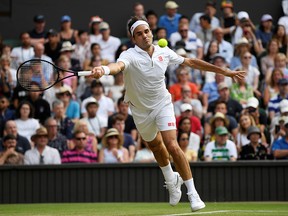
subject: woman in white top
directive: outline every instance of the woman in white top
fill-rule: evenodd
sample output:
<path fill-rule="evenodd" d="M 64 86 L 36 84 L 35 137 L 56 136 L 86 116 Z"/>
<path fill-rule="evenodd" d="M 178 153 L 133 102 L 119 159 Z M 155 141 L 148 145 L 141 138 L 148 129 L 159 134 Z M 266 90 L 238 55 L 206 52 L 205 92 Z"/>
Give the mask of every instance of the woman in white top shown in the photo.
<path fill-rule="evenodd" d="M 123 147 L 123 143 L 124 141 L 122 135 L 119 134 L 118 130 L 114 128 L 109 128 L 111 129 L 108 129 L 105 135 L 102 140 L 102 147 L 99 153 L 99 163 L 122 163 L 129 162 L 129 154 L 127 149 Z"/>
<path fill-rule="evenodd" d="M 40 128 L 40 124 L 38 120 L 34 118 L 33 119 L 34 108 L 28 101 L 24 101 L 22 102 L 21 102 L 17 110 L 16 111 L 16 117 L 15 122 L 17 126 L 19 134 L 25 137 L 30 141 L 31 141 L 31 136 L 35 133 L 38 128 Z"/>

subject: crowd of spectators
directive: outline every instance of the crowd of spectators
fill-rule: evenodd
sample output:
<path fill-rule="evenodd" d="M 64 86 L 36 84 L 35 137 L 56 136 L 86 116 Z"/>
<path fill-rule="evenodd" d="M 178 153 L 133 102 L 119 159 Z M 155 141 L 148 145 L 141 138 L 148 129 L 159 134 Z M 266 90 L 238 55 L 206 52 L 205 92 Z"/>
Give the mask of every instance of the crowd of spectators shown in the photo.
<path fill-rule="evenodd" d="M 214 1 L 207 1 L 202 11 L 194 14 L 180 14 L 177 9 L 182 6 L 173 1 L 166 1 L 164 14 L 158 14 L 152 10 L 146 10 L 141 2 L 134 3 L 131 15 L 145 16 L 153 33 L 155 46 L 160 38 L 168 39 L 168 46 L 180 56 L 202 59 L 220 67 L 228 67 L 234 70 L 245 70 L 247 74 L 244 81 L 236 83 L 229 78 L 207 71 L 195 70 L 178 65 L 170 65 L 166 72 L 166 85 L 172 97 L 178 131 L 177 141 L 189 161 L 219 161 L 288 159 L 288 6 L 288 0 L 282 0 L 284 16 L 277 20 L 269 14 L 263 14 L 259 20 L 253 22 L 246 11 L 235 11 L 233 2 L 229 0 L 222 0 L 219 11 Z M 12 47 L 0 41 L 0 148 L 0 164 L 42 164 L 155 162 L 152 152 L 139 134 L 132 118 L 129 107 L 124 98 L 125 92 L 122 72 L 114 76 L 104 76 L 98 80 L 88 77 L 73 77 L 65 79 L 44 92 L 29 92 L 17 85 L 16 72 L 21 63 L 32 58 L 44 59 L 64 69 L 79 70 L 90 70 L 94 67 L 115 62 L 121 53 L 134 45 L 127 30 L 127 41 L 112 35 L 110 25 L 105 21 L 106 17 L 92 16 L 88 28 L 75 29 L 70 15 L 61 16 L 61 29 L 46 29 L 46 19 L 44 15 L 36 15 L 33 20 L 34 27 L 20 34 L 21 45 Z M 60 77 L 68 76 L 65 72 L 61 72 Z"/>

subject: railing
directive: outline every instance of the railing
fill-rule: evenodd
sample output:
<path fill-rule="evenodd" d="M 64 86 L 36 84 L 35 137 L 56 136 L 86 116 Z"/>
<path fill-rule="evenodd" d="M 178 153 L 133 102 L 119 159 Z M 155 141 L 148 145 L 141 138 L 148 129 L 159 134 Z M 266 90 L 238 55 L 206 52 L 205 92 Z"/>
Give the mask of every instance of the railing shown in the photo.
<path fill-rule="evenodd" d="M 58 165 L 16 166 L 0 166 L 0 203 L 49 203 L 72 202 L 164 202 L 168 201 L 168 192 L 163 188 L 164 180 L 161 172 L 157 164 L 140 164 L 133 163 L 129 164 L 94 164 L 84 165 L 80 164 Z M 196 187 L 203 200 L 208 201 L 288 201 L 288 161 L 253 161 L 245 162 L 198 162 L 190 164 L 193 172 Z M 186 189 L 184 185 L 182 187 L 183 195 L 181 201 L 187 201 L 187 196 L 185 196 Z"/>

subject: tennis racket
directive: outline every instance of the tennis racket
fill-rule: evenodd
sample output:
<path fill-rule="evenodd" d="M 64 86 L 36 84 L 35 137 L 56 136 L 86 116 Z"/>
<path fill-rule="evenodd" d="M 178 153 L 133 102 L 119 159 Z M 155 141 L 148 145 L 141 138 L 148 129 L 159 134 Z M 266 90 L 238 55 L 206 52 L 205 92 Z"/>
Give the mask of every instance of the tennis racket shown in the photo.
<path fill-rule="evenodd" d="M 18 84 L 28 91 L 42 91 L 46 90 L 50 88 L 57 83 L 61 81 L 70 77 L 77 76 L 87 76 L 91 75 L 92 71 L 77 71 L 77 72 L 70 70 L 66 70 L 57 66 L 50 62 L 42 59 L 32 59 L 22 63 L 17 70 L 17 80 Z M 68 72 L 68 76 L 66 73 L 63 72 Z"/>

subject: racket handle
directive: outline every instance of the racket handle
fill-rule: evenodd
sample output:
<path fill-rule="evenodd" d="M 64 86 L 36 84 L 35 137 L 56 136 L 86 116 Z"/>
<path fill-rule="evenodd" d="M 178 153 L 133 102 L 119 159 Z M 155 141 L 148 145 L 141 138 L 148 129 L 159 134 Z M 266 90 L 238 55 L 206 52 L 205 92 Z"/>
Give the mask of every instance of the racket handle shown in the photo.
<path fill-rule="evenodd" d="M 78 71 L 77 74 L 79 76 L 88 76 L 92 74 L 92 71 Z"/>

